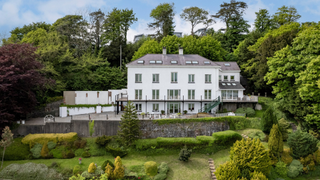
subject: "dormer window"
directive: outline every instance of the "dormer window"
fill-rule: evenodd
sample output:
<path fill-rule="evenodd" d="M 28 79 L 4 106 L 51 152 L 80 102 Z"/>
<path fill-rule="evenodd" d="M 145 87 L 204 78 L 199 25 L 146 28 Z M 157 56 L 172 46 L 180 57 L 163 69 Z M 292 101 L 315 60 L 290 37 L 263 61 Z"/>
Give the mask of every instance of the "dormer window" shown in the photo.
<path fill-rule="evenodd" d="M 205 66 L 206 65 L 210 65 L 212 63 L 208 61 L 204 61 Z"/>
<path fill-rule="evenodd" d="M 232 83 L 233 86 L 236 86 L 236 83 Z"/>
<path fill-rule="evenodd" d="M 162 62 L 163 61 L 160 60 L 156 61 L 156 64 L 162 64 Z"/>
<path fill-rule="evenodd" d="M 171 61 L 171 64 L 177 64 L 177 61 Z"/>
<path fill-rule="evenodd" d="M 226 63 L 224 64 L 226 67 L 230 67 L 231 66 L 230 63 Z"/>
<path fill-rule="evenodd" d="M 186 64 L 191 64 L 191 61 L 186 61 Z"/>
<path fill-rule="evenodd" d="M 149 61 L 150 64 L 155 64 L 155 61 Z"/>
<path fill-rule="evenodd" d="M 198 61 L 192 61 L 192 64 L 198 64 Z"/>
<path fill-rule="evenodd" d="M 144 64 L 144 61 L 142 60 L 140 60 L 136 63 L 140 64 Z"/>

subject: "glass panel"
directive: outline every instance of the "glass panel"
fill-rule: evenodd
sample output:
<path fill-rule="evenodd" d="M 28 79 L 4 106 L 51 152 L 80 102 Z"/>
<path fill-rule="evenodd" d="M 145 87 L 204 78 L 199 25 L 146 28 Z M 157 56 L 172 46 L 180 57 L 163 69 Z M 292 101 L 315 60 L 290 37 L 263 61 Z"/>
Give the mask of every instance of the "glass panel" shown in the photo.
<path fill-rule="evenodd" d="M 221 81 L 221 75 L 219 75 L 219 81 Z"/>
<path fill-rule="evenodd" d="M 195 90 L 192 90 L 192 99 L 195 99 Z"/>
<path fill-rule="evenodd" d="M 232 90 L 227 90 L 227 99 L 232 99 Z"/>
<path fill-rule="evenodd" d="M 228 81 L 228 76 L 224 76 L 224 81 Z"/>
<path fill-rule="evenodd" d="M 209 96 L 208 100 L 209 99 L 211 99 L 211 90 L 208 90 Z"/>
<path fill-rule="evenodd" d="M 237 99 L 238 97 L 238 91 L 235 91 L 234 89 L 233 94 L 233 99 Z"/>
<path fill-rule="evenodd" d="M 188 99 L 191 99 L 191 90 L 188 90 Z"/>
<path fill-rule="evenodd" d="M 139 90 L 139 99 L 142 99 L 142 90 Z"/>
<path fill-rule="evenodd" d="M 230 80 L 233 81 L 235 80 L 235 76 L 230 76 Z"/>
<path fill-rule="evenodd" d="M 226 90 L 222 90 L 221 92 L 222 96 L 222 99 L 226 99 Z"/>

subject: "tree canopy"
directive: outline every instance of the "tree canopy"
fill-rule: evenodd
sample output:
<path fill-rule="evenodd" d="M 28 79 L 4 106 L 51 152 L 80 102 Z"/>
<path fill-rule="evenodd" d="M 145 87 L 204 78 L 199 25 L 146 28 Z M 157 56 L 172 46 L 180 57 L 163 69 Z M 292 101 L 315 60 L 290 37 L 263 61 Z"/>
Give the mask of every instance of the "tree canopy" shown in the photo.
<path fill-rule="evenodd" d="M 194 35 L 194 28 L 197 24 L 206 22 L 206 25 L 209 25 L 211 23 L 209 19 L 207 17 L 209 13 L 205 10 L 197 7 L 189 7 L 191 8 L 187 8 L 183 9 L 183 11 L 180 15 L 180 17 L 186 21 L 190 21 L 191 25 L 191 35 Z"/>

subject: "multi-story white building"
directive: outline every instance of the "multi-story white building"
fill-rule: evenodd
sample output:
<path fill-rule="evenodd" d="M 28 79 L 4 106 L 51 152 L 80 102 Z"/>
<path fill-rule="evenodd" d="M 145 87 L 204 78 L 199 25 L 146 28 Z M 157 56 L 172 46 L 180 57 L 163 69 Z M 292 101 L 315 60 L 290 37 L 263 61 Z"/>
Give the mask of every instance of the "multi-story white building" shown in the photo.
<path fill-rule="evenodd" d="M 134 103 L 138 112 L 160 113 L 163 109 L 167 113 L 181 113 L 186 110 L 190 113 L 197 113 L 198 111 L 215 112 L 221 102 L 244 102 L 243 93 L 244 89 L 240 82 L 240 69 L 236 62 L 215 62 L 196 54 L 183 54 L 183 49 L 179 48 L 179 54 L 166 54 L 166 49 L 163 47 L 163 54 L 148 54 L 134 61 L 127 64 L 128 74 L 127 85 L 127 95 L 122 94 L 117 97 L 117 102 L 130 101 Z"/>

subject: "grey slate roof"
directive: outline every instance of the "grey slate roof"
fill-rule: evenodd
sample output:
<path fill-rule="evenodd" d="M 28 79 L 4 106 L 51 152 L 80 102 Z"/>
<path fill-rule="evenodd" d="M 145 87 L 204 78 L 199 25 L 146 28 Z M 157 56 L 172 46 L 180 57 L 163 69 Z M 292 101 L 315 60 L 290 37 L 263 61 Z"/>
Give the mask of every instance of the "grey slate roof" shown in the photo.
<path fill-rule="evenodd" d="M 222 71 L 223 70 L 240 70 L 240 69 L 236 62 L 223 62 L 212 61 L 197 54 L 186 54 L 182 55 L 176 54 L 165 54 L 167 55 L 159 54 L 146 54 L 146 55 L 138 59 L 127 64 L 128 66 L 135 65 L 133 66 L 139 65 L 137 66 L 156 65 L 160 66 L 165 65 L 173 65 L 198 66 L 221 66 Z M 153 61 L 157 61 L 161 60 L 163 64 L 151 64 L 148 62 Z M 197 61 L 200 63 L 196 64 L 186 64 L 186 61 Z M 138 61 L 142 61 L 143 59 L 144 63 L 142 64 L 138 64 Z M 210 64 L 204 64 L 205 60 L 210 62 Z M 172 64 L 171 61 L 177 61 L 177 64 Z M 223 64 L 228 63 L 230 64 L 230 66 L 226 66 Z"/>
<path fill-rule="evenodd" d="M 220 81 L 219 84 L 219 88 L 222 90 L 228 90 L 237 89 L 241 89 L 245 90 L 245 88 L 239 83 L 241 82 L 233 81 Z M 222 84 L 224 83 L 225 85 Z M 232 84 L 234 83 L 235 85 Z M 229 84 L 231 85 L 228 85 Z"/>

